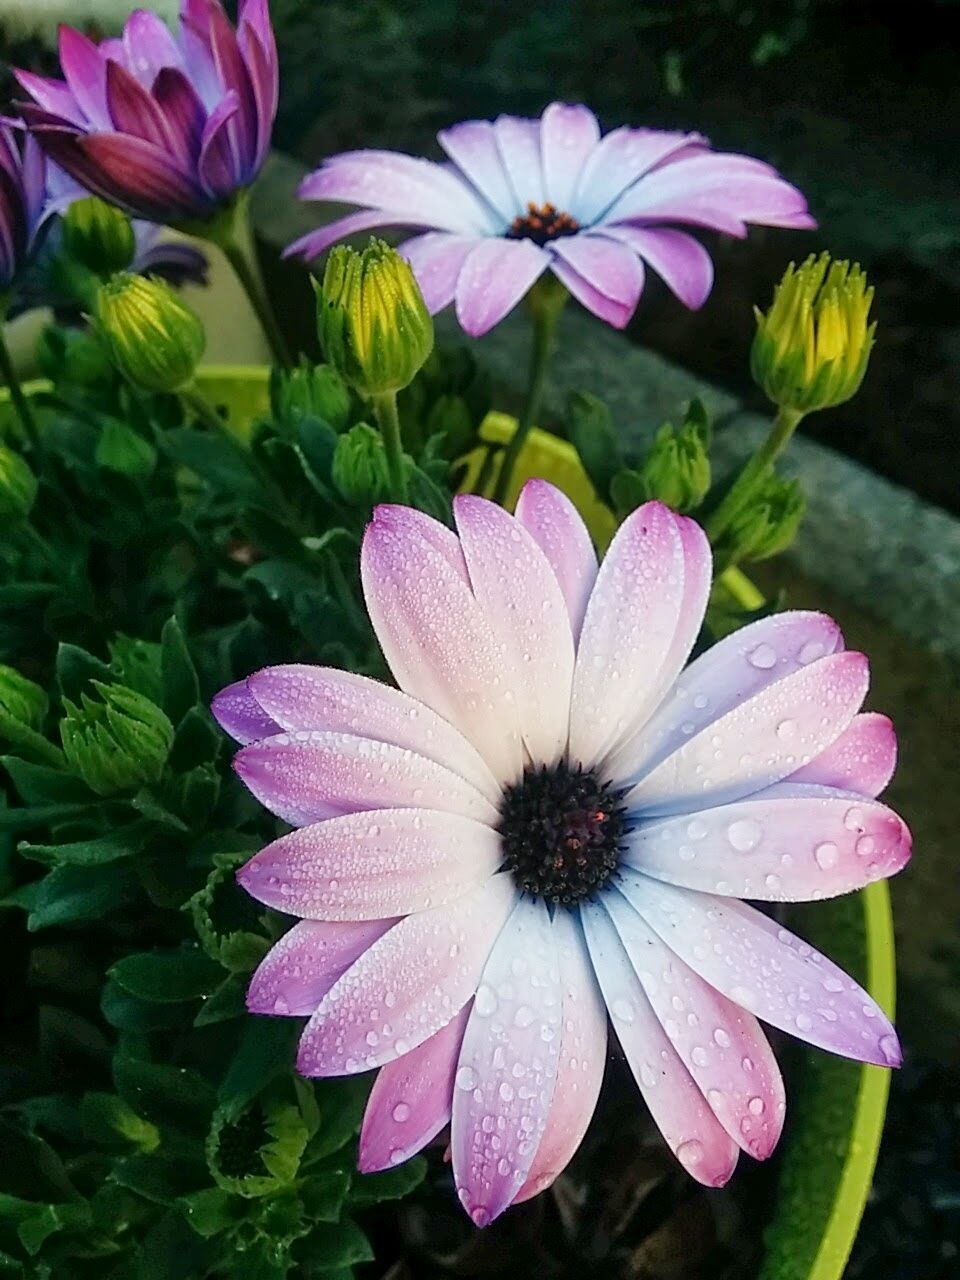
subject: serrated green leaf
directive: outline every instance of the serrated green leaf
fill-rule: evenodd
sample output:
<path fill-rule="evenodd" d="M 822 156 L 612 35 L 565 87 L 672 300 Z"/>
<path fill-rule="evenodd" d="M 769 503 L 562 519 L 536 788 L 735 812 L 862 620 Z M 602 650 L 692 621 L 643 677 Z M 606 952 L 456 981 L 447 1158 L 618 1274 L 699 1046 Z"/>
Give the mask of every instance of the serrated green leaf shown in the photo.
<path fill-rule="evenodd" d="M 56 865 L 67 865 L 81 867 L 101 866 L 135 856 L 143 847 L 149 834 L 149 828 L 142 824 L 134 824 L 114 832 L 89 839 L 58 844 L 43 844 L 24 842 L 17 847 L 23 857 Z"/>
<path fill-rule="evenodd" d="M 176 617 L 171 617 L 164 625 L 161 635 L 161 670 L 163 693 L 163 707 L 173 724 L 177 727 L 183 718 L 199 701 L 199 684 L 196 669 L 191 656 L 180 624 Z"/>

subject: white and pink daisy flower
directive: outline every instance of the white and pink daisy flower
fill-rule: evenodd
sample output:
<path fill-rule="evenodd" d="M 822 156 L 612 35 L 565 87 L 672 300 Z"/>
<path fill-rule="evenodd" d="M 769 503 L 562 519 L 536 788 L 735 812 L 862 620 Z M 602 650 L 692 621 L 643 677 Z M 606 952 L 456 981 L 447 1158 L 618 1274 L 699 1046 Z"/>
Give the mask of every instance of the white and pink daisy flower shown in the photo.
<path fill-rule="evenodd" d="M 572 1157 L 595 1109 L 607 1052 L 608 1018 L 652 1115 L 681 1164 L 707 1186 L 726 1183 L 742 1150 L 761 1160 L 777 1145 L 786 1109 L 780 1072 L 758 1019 L 836 1054 L 886 1066 L 901 1061 L 896 1033 L 877 1003 L 834 964 L 745 900 L 788 902 L 837 896 L 899 871 L 910 855 L 910 836 L 901 818 L 876 800 L 895 767 L 895 738 L 887 718 L 859 711 L 869 683 L 865 656 L 845 651 L 837 624 L 818 612 L 787 612 L 752 623 L 685 665 L 702 625 L 712 562 L 703 530 L 655 502 L 626 519 L 599 568 L 588 533 L 572 504 L 550 484 L 528 482 L 513 515 L 477 496 L 456 498 L 457 534 L 414 509 L 380 506 L 365 534 L 360 569 L 370 617 L 399 690 L 343 671 L 301 665 L 268 668 L 221 692 L 213 706 L 219 721 L 242 744 L 235 769 L 256 797 L 295 829 L 267 846 L 239 871 L 240 884 L 263 904 L 301 918 L 265 958 L 251 980 L 247 1004 L 256 1013 L 307 1017 L 297 1064 L 306 1076 L 336 1076 L 378 1069 L 359 1141 L 362 1170 L 382 1169 L 410 1157 L 449 1125 L 454 1178 L 464 1207 L 478 1226 L 549 1185 Z"/>
<path fill-rule="evenodd" d="M 296 240 L 286 252 L 311 260 L 343 237 L 378 227 L 407 227 L 422 231 L 399 246 L 413 268 L 431 313 L 455 303 L 458 320 L 467 333 L 479 337 L 507 315 L 543 273 L 549 271 L 589 310 L 618 329 L 626 325 L 638 304 L 649 265 L 688 308 L 701 306 L 714 281 L 711 258 L 702 244 L 675 224 L 745 236 L 748 224 L 807 229 L 815 226 L 803 195 L 767 164 L 748 156 L 715 152 L 700 134 L 622 127 L 602 136 L 596 116 L 586 106 L 552 103 L 537 120 L 502 115 L 494 121 L 466 121 L 437 134 L 449 162 L 441 164 L 395 152 L 367 149 L 332 156 L 302 182 L 299 194 L 303 200 L 356 204 L 362 208 Z"/>

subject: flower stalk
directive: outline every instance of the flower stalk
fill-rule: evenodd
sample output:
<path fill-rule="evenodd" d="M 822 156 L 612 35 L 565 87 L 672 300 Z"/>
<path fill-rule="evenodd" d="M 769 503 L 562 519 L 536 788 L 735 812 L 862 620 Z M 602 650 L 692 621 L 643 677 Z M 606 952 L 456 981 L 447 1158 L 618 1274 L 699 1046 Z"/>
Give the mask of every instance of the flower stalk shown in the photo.
<path fill-rule="evenodd" d="M 397 404 L 397 392 L 387 391 L 371 397 L 371 401 L 384 444 L 394 502 L 406 503 L 408 499 L 408 487 L 403 455 L 401 428 Z"/>
<path fill-rule="evenodd" d="M 775 417 L 770 431 L 758 450 L 746 463 L 734 483 L 712 515 L 703 523 L 711 542 L 715 543 L 748 504 L 758 489 L 771 473 L 775 462 L 785 449 L 804 414 L 798 410 L 782 406 Z"/>

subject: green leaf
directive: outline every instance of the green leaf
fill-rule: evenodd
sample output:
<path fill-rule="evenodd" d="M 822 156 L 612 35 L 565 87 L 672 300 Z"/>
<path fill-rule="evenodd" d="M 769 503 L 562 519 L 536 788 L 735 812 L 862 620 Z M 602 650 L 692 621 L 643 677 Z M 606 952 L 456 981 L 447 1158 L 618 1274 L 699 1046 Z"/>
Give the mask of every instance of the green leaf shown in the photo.
<path fill-rule="evenodd" d="M 0 1192 L 25 1199 L 44 1201 L 51 1200 L 74 1199 L 77 1192 L 61 1159 L 53 1147 L 37 1135 L 25 1132 L 5 1118 L 0 1118 Z"/>
<path fill-rule="evenodd" d="M 310 1234 L 304 1242 L 302 1252 L 309 1261 L 307 1274 L 313 1277 L 337 1268 L 348 1267 L 358 1263 L 373 1261 L 374 1254 L 367 1237 L 351 1219 L 347 1218 L 339 1223 L 326 1225 Z"/>
<path fill-rule="evenodd" d="M 143 1001 L 158 1003 L 177 1003 L 203 998 L 213 991 L 222 978 L 222 969 L 198 946 L 185 946 L 174 950 L 146 952 L 130 955 L 117 962 L 108 972 L 109 976 L 130 994 Z"/>
<path fill-rule="evenodd" d="M 139 1114 L 158 1124 L 173 1123 L 206 1132 L 214 1102 L 213 1089 L 205 1079 L 192 1069 L 154 1062 L 121 1050 L 115 1057 L 113 1067 L 114 1084 L 119 1095 Z"/>
<path fill-rule="evenodd" d="M 242 1218 L 245 1208 L 238 1198 L 219 1188 L 208 1188 L 181 1198 L 180 1204 L 187 1221 L 195 1232 L 203 1238 L 208 1238 L 227 1230 L 233 1226 Z"/>
<path fill-rule="evenodd" d="M 244 1028 L 238 1049 L 218 1092 L 218 1102 L 225 1111 L 236 1114 L 267 1087 L 279 1075 L 289 1073 L 294 1061 L 294 1044 L 301 1028 L 285 1018 L 251 1018 Z"/>
<path fill-rule="evenodd" d="M 130 1145 L 137 1146 L 145 1155 L 156 1149 L 160 1141 L 160 1133 L 155 1125 L 141 1118 L 123 1099 L 111 1094 L 96 1092 L 84 1094 L 80 1109 L 81 1119 L 86 1136 L 92 1142 L 127 1149 Z"/>
<path fill-rule="evenodd" d="M 334 1222 L 339 1219 L 343 1203 L 351 1184 L 351 1174 L 349 1170 L 340 1168 L 325 1169 L 300 1180 L 298 1190 L 308 1217 L 316 1222 Z"/>
<path fill-rule="evenodd" d="M 50 1236 L 65 1230 L 81 1230 L 89 1225 L 91 1217 L 89 1205 L 83 1201 L 75 1201 L 62 1204 L 46 1204 L 38 1212 L 22 1221 L 18 1226 L 17 1233 L 24 1248 L 31 1257 L 36 1256 Z"/>
<path fill-rule="evenodd" d="M 161 635 L 161 669 L 163 693 L 163 707 L 173 724 L 178 726 L 183 717 L 199 702 L 199 684 L 196 669 L 192 659 L 181 627 L 176 617 L 171 617 L 164 625 Z"/>
<path fill-rule="evenodd" d="M 618 516 L 625 516 L 649 499 L 649 491 L 642 475 L 636 470 L 626 468 L 619 471 L 611 478 L 609 486 L 609 498 Z"/>
<path fill-rule="evenodd" d="M 410 504 L 448 525 L 452 522 L 452 508 L 450 494 L 439 485 L 423 470 L 412 463 L 408 463 L 407 474 Z"/>
<path fill-rule="evenodd" d="M 572 392 L 567 401 L 567 420 L 570 437 L 601 500 L 607 500 L 613 477 L 624 465 L 618 437 L 608 408 L 602 400 L 587 392 Z"/>
<path fill-rule="evenodd" d="M 260 487 L 242 458 L 228 442 L 212 432 L 186 427 L 168 429 L 160 437 L 160 442 L 167 455 L 182 466 L 186 467 L 212 488 L 237 500 L 246 500 L 260 493 Z"/>
<path fill-rule="evenodd" d="M 312 1162 L 338 1151 L 355 1136 L 359 1129 L 370 1088 L 370 1080 L 362 1077 L 325 1080 L 322 1088 L 314 1092 L 319 1116 L 316 1133 L 309 1146 L 308 1157 Z"/>
<path fill-rule="evenodd" d="M 141 1242 L 131 1280 L 196 1280 L 209 1274 L 217 1254 L 211 1244 L 194 1233 L 178 1208 L 170 1210 L 154 1223 Z"/>
<path fill-rule="evenodd" d="M 22 842 L 17 848 L 23 857 L 48 863 L 81 867 L 101 866 L 132 857 L 141 851 L 149 835 L 149 829 L 145 824 L 136 823 L 115 832 L 89 839 L 58 844 L 45 844 Z"/>
<path fill-rule="evenodd" d="M 246 981 L 238 975 L 231 974 L 221 984 L 204 1002 L 194 1021 L 194 1026 L 200 1028 L 236 1018 L 246 1014 L 245 996 L 246 992 Z"/>
<path fill-rule="evenodd" d="M 78 778 L 68 772 L 42 765 L 27 762 L 15 756 L 6 755 L 0 758 L 21 800 L 28 805 L 53 804 L 57 805 L 97 803 L 99 798 Z"/>
<path fill-rule="evenodd" d="M 427 1165 L 423 1157 L 418 1156 L 395 1168 L 372 1174 L 361 1175 L 354 1179 L 350 1196 L 351 1205 L 363 1205 L 374 1204 L 387 1200 L 403 1198 L 415 1189 L 426 1177 Z"/>
<path fill-rule="evenodd" d="M 188 710 L 178 725 L 169 759 L 169 766 L 178 771 L 183 771 L 215 761 L 223 742 L 223 736 L 207 708 L 198 704 Z"/>
<path fill-rule="evenodd" d="M 338 434 L 327 422 L 315 417 L 307 417 L 300 420 L 297 430 L 299 449 L 313 479 L 319 482 L 319 487 L 324 494 L 329 494 L 333 459 L 338 440 Z"/>
<path fill-rule="evenodd" d="M 133 995 L 112 978 L 108 978 L 103 987 L 101 995 L 101 1007 L 104 1017 L 110 1025 L 122 1031 L 149 1031 L 181 1028 L 190 1024 L 194 1010 L 193 1002 L 169 1003 L 142 1000 Z"/>
<path fill-rule="evenodd" d="M 80 647 L 67 643 L 60 643 L 56 660 L 56 674 L 62 696 L 73 702 L 79 702 L 81 694 L 88 682 L 95 680 L 110 684 L 113 679 L 113 674 L 105 663 Z"/>
<path fill-rule="evenodd" d="M 208 1181 L 210 1175 L 202 1162 L 166 1156 L 161 1152 L 150 1155 L 134 1155 L 115 1161 L 109 1176 L 116 1184 L 151 1202 L 161 1204 L 172 1204 Z"/>
<path fill-rule="evenodd" d="M 56 925 L 85 923 L 92 920 L 99 920 L 135 900 L 138 890 L 138 884 L 132 872 L 126 868 L 114 866 L 68 866 L 55 867 L 40 883 L 27 924 L 31 932 Z"/>

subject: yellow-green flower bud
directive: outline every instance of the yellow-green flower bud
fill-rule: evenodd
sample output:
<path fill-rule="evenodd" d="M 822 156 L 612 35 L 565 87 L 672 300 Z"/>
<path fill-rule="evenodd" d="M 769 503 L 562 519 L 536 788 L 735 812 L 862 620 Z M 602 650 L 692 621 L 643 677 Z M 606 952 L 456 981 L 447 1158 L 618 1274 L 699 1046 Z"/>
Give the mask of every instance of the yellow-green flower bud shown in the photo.
<path fill-rule="evenodd" d="M 779 554 L 793 543 L 806 509 L 806 500 L 798 480 L 787 482 L 772 474 L 753 496 L 749 504 L 733 519 L 725 537 L 732 563 L 759 561 Z"/>
<path fill-rule="evenodd" d="M 711 481 L 711 467 L 708 453 L 709 427 L 705 418 L 690 418 L 678 431 L 669 422 L 658 431 L 640 472 L 649 497 L 660 500 L 677 512 L 686 512 L 699 506 L 709 489 Z"/>
<path fill-rule="evenodd" d="M 290 372 L 279 372 L 275 396 L 275 411 L 278 417 L 292 424 L 306 417 L 320 418 L 338 431 L 344 430 L 349 420 L 351 404 L 349 388 L 336 369 L 327 364 L 312 365 L 304 361 Z"/>
<path fill-rule="evenodd" d="M 100 698 L 82 694 L 80 706 L 65 699 L 66 715 L 60 724 L 64 753 L 73 770 L 99 795 L 108 795 L 158 781 L 169 753 L 173 738 L 173 727 L 166 714 L 148 698 L 127 686 L 109 685 L 94 681 L 93 686 Z"/>
<path fill-rule="evenodd" d="M 332 463 L 332 479 L 337 490 L 348 503 L 363 507 L 372 506 L 389 498 L 391 493 L 391 481 L 386 451 L 381 433 L 370 426 L 361 422 L 338 439 Z"/>
<path fill-rule="evenodd" d="M 0 444 L 0 519 L 8 521 L 22 520 L 28 516 L 34 504 L 38 488 L 38 480 L 29 466 L 19 454 L 5 445 Z"/>
<path fill-rule="evenodd" d="M 772 304 L 766 315 L 756 308 L 757 329 L 751 352 L 751 371 L 755 380 L 775 405 L 802 414 L 844 403 L 854 395 L 863 381 L 874 340 L 876 324 L 867 322 L 874 293 L 859 265 L 834 260 L 825 252 L 818 257 L 811 256 L 798 268 L 791 264 L 775 290 Z"/>
<path fill-rule="evenodd" d="M 6 724 L 14 724 L 36 730 L 41 726 L 48 707 L 48 698 L 43 689 L 11 667 L 0 664 L 0 733 L 4 733 Z"/>
<path fill-rule="evenodd" d="M 433 323 L 409 264 L 384 242 L 374 239 L 362 253 L 345 246 L 334 248 L 328 259 L 322 284 L 317 290 L 318 330 L 325 357 L 347 382 L 367 397 L 395 392 L 409 384 L 428 358 L 434 343 Z"/>
<path fill-rule="evenodd" d="M 131 264 L 135 250 L 135 239 L 130 219 L 121 211 L 93 195 L 72 203 L 63 218 L 63 247 L 69 255 L 89 270 L 104 277 L 125 269 Z"/>
<path fill-rule="evenodd" d="M 163 280 L 124 273 L 116 275 L 99 289 L 96 312 L 99 329 L 117 366 L 129 381 L 147 391 L 172 393 L 189 383 L 205 348 L 205 335 L 201 320 Z"/>

